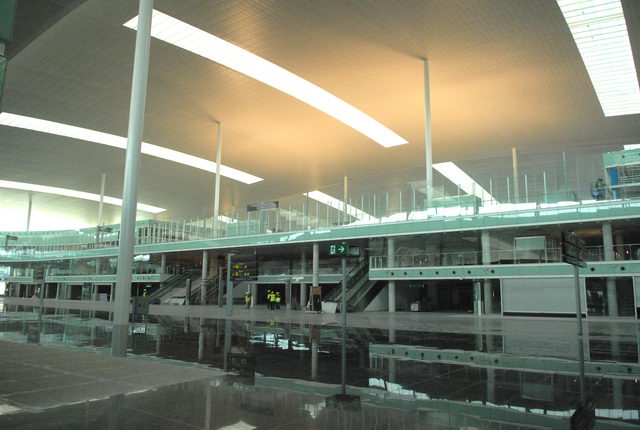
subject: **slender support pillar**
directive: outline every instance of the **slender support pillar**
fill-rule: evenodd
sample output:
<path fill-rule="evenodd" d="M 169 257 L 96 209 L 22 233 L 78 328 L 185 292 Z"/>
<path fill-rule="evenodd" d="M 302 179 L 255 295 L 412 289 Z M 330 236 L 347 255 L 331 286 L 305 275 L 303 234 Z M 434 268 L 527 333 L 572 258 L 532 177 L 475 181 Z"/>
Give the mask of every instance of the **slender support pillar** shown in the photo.
<path fill-rule="evenodd" d="M 219 236 L 219 221 L 220 191 L 221 171 L 222 143 L 222 124 L 219 122 L 216 123 L 218 124 L 217 131 L 217 144 L 216 167 L 215 185 L 214 194 L 214 199 L 213 218 L 212 222 L 214 238 L 215 237 Z"/>
<path fill-rule="evenodd" d="M 513 176 L 514 198 L 515 203 L 520 203 L 519 180 L 518 162 L 517 151 L 514 146 L 512 149 L 512 158 Z"/>
<path fill-rule="evenodd" d="M 487 402 L 495 403 L 495 396 L 496 380 L 495 369 L 489 368 L 486 369 L 487 375 L 487 382 L 486 386 L 487 390 Z"/>
<path fill-rule="evenodd" d="M 206 288 L 208 276 L 208 259 L 209 261 L 208 251 L 203 251 L 202 264 L 202 272 L 201 293 L 201 297 L 200 304 L 205 306 L 206 302 L 206 295 L 207 293 Z"/>
<path fill-rule="evenodd" d="M 615 257 L 613 243 L 613 239 L 612 226 L 611 222 L 603 222 L 602 225 L 603 249 L 605 261 L 614 261 Z M 618 316 L 617 294 L 616 289 L 616 283 L 615 278 L 610 277 L 606 279 L 607 291 L 608 315 L 611 316 Z"/>
<path fill-rule="evenodd" d="M 391 314 L 396 311 L 396 288 L 395 281 L 391 280 L 392 281 L 388 281 L 388 310 Z M 395 238 L 389 237 L 387 240 L 387 267 L 395 267 Z"/>
<path fill-rule="evenodd" d="M 478 316 L 482 315 L 482 295 L 481 282 L 479 281 L 474 281 L 473 285 L 474 291 L 474 314 Z"/>
<path fill-rule="evenodd" d="M 482 260 L 482 264 L 485 265 L 491 264 L 491 254 L 490 235 L 488 230 L 482 230 L 481 233 Z M 492 284 L 491 280 L 483 280 L 484 288 L 484 310 L 485 314 L 489 314 L 493 313 L 493 303 Z"/>
<path fill-rule="evenodd" d="M 291 278 L 290 278 L 285 281 L 285 307 L 288 312 L 292 309 L 292 283 Z"/>
<path fill-rule="evenodd" d="M 344 175 L 343 182 L 343 209 L 342 207 L 343 215 L 343 220 L 344 220 L 343 224 L 347 224 L 350 220 L 349 219 L 347 207 L 348 197 L 348 177 Z"/>
<path fill-rule="evenodd" d="M 162 253 L 164 254 L 161 254 L 160 273 L 161 274 L 166 274 L 166 254 Z"/>
<path fill-rule="evenodd" d="M 312 286 L 315 287 L 319 286 L 319 243 L 313 243 L 312 266 Z"/>
<path fill-rule="evenodd" d="M 253 308 L 256 306 L 257 302 L 257 283 L 252 283 L 250 284 L 251 304 L 251 308 Z"/>
<path fill-rule="evenodd" d="M 232 264 L 231 260 L 234 254 L 230 253 L 227 256 L 227 276 L 226 283 L 227 287 L 226 292 L 226 296 L 225 317 L 231 318 L 233 314 L 233 304 L 234 288 L 233 282 L 231 279 L 231 264 Z"/>
<path fill-rule="evenodd" d="M 114 326 L 112 344 L 112 354 L 116 356 L 125 356 L 128 330 L 132 273 L 133 254 L 135 239 L 135 227 L 137 203 L 137 182 L 140 162 L 141 142 L 143 132 L 145 103 L 148 72 L 151 24 L 153 5 L 153 0 L 140 0 L 134 59 L 127 146 L 124 178 L 123 197 L 117 271 L 117 283 L 113 322 Z"/>
<path fill-rule="evenodd" d="M 433 204 L 433 170 L 432 166 L 433 162 L 432 157 L 432 147 L 431 124 L 430 92 L 429 71 L 429 63 L 427 59 L 423 59 L 424 77 L 425 107 L 425 158 L 426 180 L 427 207 L 431 208 Z"/>
<path fill-rule="evenodd" d="M 305 282 L 301 282 L 300 287 L 300 305 L 302 310 L 306 310 L 307 298 L 307 285 Z M 301 260 L 301 275 L 304 277 L 306 273 L 306 252 L 303 250 Z"/>
<path fill-rule="evenodd" d="M 27 212 L 26 231 L 30 231 L 31 218 L 32 212 L 32 207 L 33 193 L 30 191 L 28 195 L 28 208 Z"/>
<path fill-rule="evenodd" d="M 106 177 L 106 173 L 102 173 L 101 177 L 100 196 L 98 211 L 97 226 L 99 226 L 103 225 L 103 211 L 104 199 L 105 189 Z"/>

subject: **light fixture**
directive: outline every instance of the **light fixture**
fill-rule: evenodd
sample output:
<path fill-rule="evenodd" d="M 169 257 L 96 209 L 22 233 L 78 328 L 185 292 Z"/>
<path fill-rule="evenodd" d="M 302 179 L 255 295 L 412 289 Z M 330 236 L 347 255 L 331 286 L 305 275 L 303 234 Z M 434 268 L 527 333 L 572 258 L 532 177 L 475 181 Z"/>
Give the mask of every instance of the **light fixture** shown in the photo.
<path fill-rule="evenodd" d="M 90 129 L 70 125 L 6 112 L 1 112 L 0 117 L 0 125 L 13 127 L 57 135 L 118 148 L 126 150 L 127 138 Z M 216 172 L 216 163 L 205 159 L 148 143 L 142 142 L 141 153 L 149 155 L 214 173 Z M 221 175 L 248 184 L 252 184 L 263 180 L 263 179 L 245 172 L 226 166 L 222 165 L 220 169 Z"/>
<path fill-rule="evenodd" d="M 390 147 L 408 143 L 405 139 L 361 111 L 323 89 L 285 69 L 240 47 L 154 9 L 152 19 L 151 36 L 230 68 L 292 96 L 339 120 L 385 147 Z M 137 15 L 123 25 L 136 31 L 138 19 Z"/>
<path fill-rule="evenodd" d="M 620 0 L 556 0 L 568 25 L 587 70 L 604 113 L 605 117 L 640 113 L 640 91 L 624 15 Z"/>
<path fill-rule="evenodd" d="M 462 190 L 471 195 L 474 195 L 479 198 L 485 204 L 494 205 L 498 203 L 492 196 L 467 174 L 454 163 L 452 162 L 445 162 L 433 164 L 433 168 L 455 184 L 459 186 Z"/>
<path fill-rule="evenodd" d="M 91 193 L 55 187 L 18 182 L 2 180 L 0 180 L 0 188 L 6 188 L 29 191 L 52 194 L 87 200 L 99 202 L 100 200 L 100 195 Z M 165 211 L 166 209 L 157 207 L 150 205 L 139 203 L 137 203 L 137 210 L 154 213 L 159 213 Z M 109 204 L 120 206 L 122 206 L 122 200 L 117 198 L 104 196 L 103 202 Z"/>
<path fill-rule="evenodd" d="M 340 211 L 359 220 L 366 220 L 374 222 L 378 222 L 378 219 L 364 212 L 356 207 L 346 204 L 346 208 L 344 202 L 318 190 L 316 190 L 303 194 L 310 198 Z"/>

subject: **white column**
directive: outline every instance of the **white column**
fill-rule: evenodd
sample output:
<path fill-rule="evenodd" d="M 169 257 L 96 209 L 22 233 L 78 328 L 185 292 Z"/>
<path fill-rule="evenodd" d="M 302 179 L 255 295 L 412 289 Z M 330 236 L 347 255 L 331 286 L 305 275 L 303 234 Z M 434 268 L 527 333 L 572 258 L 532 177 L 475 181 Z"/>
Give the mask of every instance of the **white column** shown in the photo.
<path fill-rule="evenodd" d="M 343 182 L 343 217 L 342 217 L 344 221 L 343 224 L 347 224 L 349 222 L 349 218 L 347 212 L 348 190 L 348 177 L 344 175 Z"/>
<path fill-rule="evenodd" d="M 612 226 L 611 222 L 603 222 L 602 225 L 603 249 L 605 261 L 611 261 L 615 260 L 613 241 Z M 610 277 L 606 279 L 607 291 L 608 312 L 609 316 L 618 316 L 616 284 L 615 278 Z"/>
<path fill-rule="evenodd" d="M 212 222 L 213 230 L 214 237 L 217 237 L 218 233 L 219 223 L 218 216 L 219 218 L 220 194 L 221 167 L 222 147 L 222 125 L 218 120 L 217 137 L 217 144 L 216 167 L 215 185 L 214 194 L 214 199 L 213 218 Z"/>
<path fill-rule="evenodd" d="M 200 300 L 201 305 L 206 305 L 206 282 L 208 278 L 208 251 L 204 250 L 202 258 L 202 271 L 201 294 L 201 302 Z"/>
<path fill-rule="evenodd" d="M 160 273 L 161 274 L 166 274 L 166 254 L 162 253 L 164 254 L 161 254 Z"/>
<path fill-rule="evenodd" d="M 315 287 L 319 286 L 319 245 L 317 242 L 313 244 L 312 269 L 312 286 Z"/>
<path fill-rule="evenodd" d="M 391 279 L 388 283 L 388 312 L 396 312 L 396 296 L 395 281 Z M 395 267 L 395 239 L 390 236 L 387 240 L 387 267 Z"/>
<path fill-rule="evenodd" d="M 250 303 L 251 308 L 254 308 L 256 306 L 257 302 L 257 283 L 252 283 L 250 284 L 251 294 L 251 305 Z"/>
<path fill-rule="evenodd" d="M 123 197 L 117 271 L 117 283 L 113 322 L 114 326 L 112 346 L 112 355 L 126 355 L 126 348 L 129 316 L 133 258 L 135 238 L 135 227 L 137 203 L 137 182 L 139 170 L 141 146 L 144 122 L 144 114 L 149 61 L 150 35 L 153 5 L 153 0 L 140 0 L 133 70 L 128 133 L 124 178 Z M 124 328 L 116 329 L 116 325 Z"/>
<path fill-rule="evenodd" d="M 430 93 L 429 72 L 429 63 L 427 59 L 423 59 L 424 77 L 425 107 L 425 158 L 426 182 L 427 206 L 430 208 L 433 202 L 433 189 L 432 148 L 431 125 Z"/>
<path fill-rule="evenodd" d="M 101 226 L 103 223 L 103 209 L 104 199 L 105 189 L 106 177 L 106 173 L 102 173 L 101 177 L 100 198 L 99 202 L 98 211 L 97 226 Z"/>
<path fill-rule="evenodd" d="M 301 275 L 303 276 L 303 280 L 300 285 L 300 305 L 302 310 L 306 310 L 307 298 L 307 285 L 304 281 L 304 277 L 306 273 L 306 252 L 303 250 L 301 258 Z"/>
<path fill-rule="evenodd" d="M 27 232 L 30 231 L 30 227 L 32 210 L 32 197 L 33 195 L 31 191 L 30 191 L 28 195 L 28 209 L 27 213 L 26 230 Z"/>
<path fill-rule="evenodd" d="M 491 248 L 490 235 L 488 230 L 482 230 L 481 233 L 482 262 L 483 265 L 491 264 Z M 493 313 L 493 306 L 492 284 L 491 280 L 484 280 L 484 310 L 485 314 Z"/>
<path fill-rule="evenodd" d="M 512 149 L 512 157 L 513 177 L 514 195 L 514 199 L 515 203 L 520 203 L 519 194 L 519 177 L 518 164 L 517 151 L 514 146 Z"/>

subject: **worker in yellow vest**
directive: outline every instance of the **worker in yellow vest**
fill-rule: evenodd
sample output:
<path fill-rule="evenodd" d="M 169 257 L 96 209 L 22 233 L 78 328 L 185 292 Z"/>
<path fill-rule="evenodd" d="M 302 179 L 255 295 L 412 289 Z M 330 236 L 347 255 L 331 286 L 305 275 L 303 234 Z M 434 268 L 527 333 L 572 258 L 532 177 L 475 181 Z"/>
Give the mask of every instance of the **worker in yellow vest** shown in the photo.
<path fill-rule="evenodd" d="M 276 309 L 280 309 L 280 307 L 281 297 L 280 292 L 278 292 L 274 294 L 274 297 Z"/>

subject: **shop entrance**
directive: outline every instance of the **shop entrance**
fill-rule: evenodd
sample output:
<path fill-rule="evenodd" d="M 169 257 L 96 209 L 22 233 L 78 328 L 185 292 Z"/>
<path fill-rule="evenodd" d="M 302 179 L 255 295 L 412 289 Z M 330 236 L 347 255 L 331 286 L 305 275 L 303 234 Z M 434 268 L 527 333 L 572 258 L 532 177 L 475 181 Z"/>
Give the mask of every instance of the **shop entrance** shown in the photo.
<path fill-rule="evenodd" d="M 473 281 L 469 280 L 443 280 L 439 281 L 432 281 L 425 283 L 424 287 L 420 289 L 420 297 L 421 309 L 428 311 L 457 312 L 473 312 Z"/>

